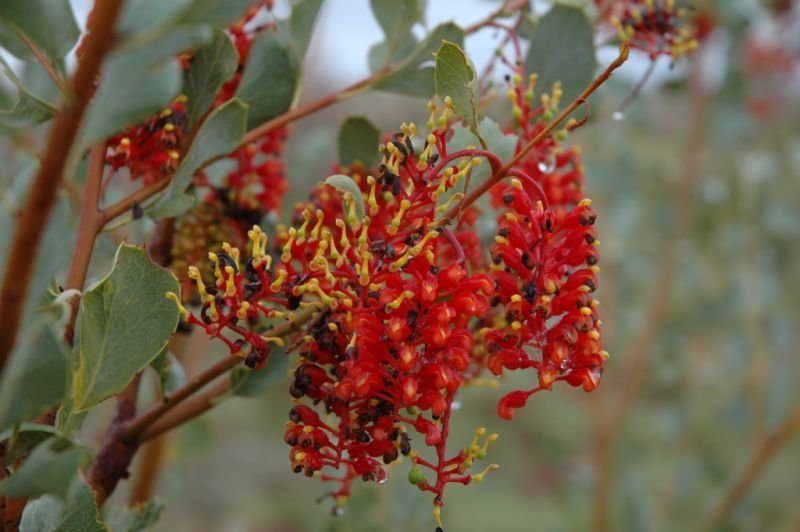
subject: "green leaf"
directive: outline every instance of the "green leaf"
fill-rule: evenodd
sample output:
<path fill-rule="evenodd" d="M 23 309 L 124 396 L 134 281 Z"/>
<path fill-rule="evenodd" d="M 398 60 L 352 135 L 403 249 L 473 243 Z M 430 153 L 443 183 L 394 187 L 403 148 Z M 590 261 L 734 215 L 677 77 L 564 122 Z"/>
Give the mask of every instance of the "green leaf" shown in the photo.
<path fill-rule="evenodd" d="M 175 303 L 164 296 L 168 292 L 180 293 L 180 287 L 174 275 L 152 263 L 143 249 L 123 243 L 118 249 L 112 271 L 87 291 L 81 303 L 79 362 L 73 381 L 74 412 L 80 412 L 123 390 L 140 370 L 148 365 L 163 349 L 177 326 L 179 314 Z"/>
<path fill-rule="evenodd" d="M 29 38 L 51 61 L 63 58 L 73 47 L 76 43 L 80 33 L 68 0 L 4 0 L 0 4 L 0 21 L 7 27 L 6 34 L 19 31 Z M 17 55 L 23 59 L 29 59 L 33 54 L 28 51 L 23 55 Z M 12 47 L 11 52 L 16 54 Z"/>
<path fill-rule="evenodd" d="M 130 508 L 126 508 L 124 513 L 118 518 L 113 521 L 112 529 L 116 532 L 142 532 L 150 529 L 158 520 L 165 507 L 164 503 L 156 499 L 140 505 Z"/>
<path fill-rule="evenodd" d="M 165 192 L 152 208 L 145 209 L 147 213 L 155 217 L 173 217 L 185 213 L 193 204 L 193 198 L 185 194 L 196 171 L 207 161 L 216 157 L 227 155 L 238 147 L 244 134 L 248 113 L 247 106 L 238 99 L 234 98 L 215 109 L 203 123 L 186 155 Z"/>
<path fill-rule="evenodd" d="M 434 67 L 422 66 L 428 61 L 433 60 L 433 54 L 441 45 L 443 41 L 449 41 L 462 46 L 464 35 L 462 30 L 453 23 L 446 23 L 436 27 L 403 61 L 397 68 L 396 72 L 378 81 L 371 86 L 371 89 L 426 98 L 430 98 L 435 93 L 434 74 Z"/>
<path fill-rule="evenodd" d="M 197 51 L 192 60 L 191 66 L 185 79 L 183 91 L 188 97 L 187 106 L 188 114 L 192 124 L 196 124 L 198 120 L 211 106 L 219 90 L 226 81 L 230 79 L 238 67 L 239 55 L 234 45 L 224 31 L 217 29 L 211 42 Z"/>
<path fill-rule="evenodd" d="M 539 20 L 534 32 L 525 62 L 526 72 L 539 74 L 538 92 L 549 92 L 556 81 L 561 81 L 563 90 L 563 101 L 569 102 L 578 96 L 591 81 L 596 64 L 593 40 L 594 33 L 591 23 L 582 9 L 563 5 L 556 5 Z"/>
<path fill-rule="evenodd" d="M 319 12 L 322 4 L 322 0 L 302 0 L 291 7 L 292 9 L 288 22 L 288 26 L 291 46 L 295 53 L 300 63 L 302 63 L 308 48 Z"/>
<path fill-rule="evenodd" d="M 162 393 L 164 397 L 169 397 L 176 390 L 185 384 L 186 380 L 185 370 L 179 361 L 166 347 L 150 365 L 159 374 Z"/>
<path fill-rule="evenodd" d="M 28 326 L 12 352 L 10 362 L 0 381 L 0 430 L 13 424 L 37 418 L 61 402 L 66 394 L 68 378 L 68 366 L 67 359 L 58 335 L 53 329 L 47 319 L 40 317 L 33 324 Z"/>
<path fill-rule="evenodd" d="M 281 44 L 271 31 L 264 31 L 254 41 L 249 52 L 247 63 L 237 91 L 237 96 L 250 107 L 247 119 L 247 128 L 250 129 L 288 110 L 292 103 L 297 82 L 297 73 L 287 48 Z"/>
<path fill-rule="evenodd" d="M 399 63 L 408 57 L 418 47 L 418 43 L 413 35 L 410 35 L 397 46 L 392 49 L 386 41 L 376 44 L 370 48 L 368 55 L 368 62 L 371 72 L 375 72 L 386 66 Z"/>
<path fill-rule="evenodd" d="M 64 509 L 64 501 L 58 497 L 50 495 L 44 495 L 36 499 L 29 500 L 25 506 L 21 519 L 19 528 L 20 532 L 54 532 L 58 526 L 59 521 Z"/>
<path fill-rule="evenodd" d="M 75 478 L 69 489 L 59 521 L 54 532 L 109 532 L 109 528 L 103 523 L 96 502 L 96 495 L 89 485 L 79 478 Z"/>
<path fill-rule="evenodd" d="M 247 9 L 254 4 L 254 0 L 193 0 L 191 4 L 180 18 L 181 22 L 199 24 L 199 23 L 210 24 L 218 28 L 225 28 L 242 17 Z"/>
<path fill-rule="evenodd" d="M 19 469 L 9 478 L 0 483 L 0 493 L 12 497 L 35 497 L 46 494 L 51 494 L 64 498 L 81 465 L 85 462 L 88 455 L 87 450 L 65 438 L 54 437 L 44 441 L 35 447 Z"/>
<path fill-rule="evenodd" d="M 273 349 L 269 356 L 268 362 L 263 368 L 255 370 L 242 366 L 235 368 L 231 373 L 231 394 L 246 397 L 254 397 L 259 396 L 278 384 L 286 382 L 288 373 L 289 358 L 284 349 Z"/>
<path fill-rule="evenodd" d="M 19 79 L 4 59 L 0 56 L 0 64 L 6 76 L 17 88 L 17 99 L 13 106 L 0 110 L 0 123 L 13 128 L 28 127 L 46 121 L 53 117 L 57 111 L 56 106 L 43 95 L 36 94 L 26 83 Z M 26 69 L 31 67 L 27 64 Z"/>
<path fill-rule="evenodd" d="M 420 18 L 423 12 L 421 3 L 416 0 L 371 0 L 370 4 L 374 15 L 386 37 L 384 50 L 380 54 L 385 60 L 381 67 L 389 61 L 403 58 L 396 53 L 402 48 L 408 53 L 414 48 L 405 45 L 404 41 L 411 38 L 411 30 L 413 26 Z"/>
<path fill-rule="evenodd" d="M 338 144 L 339 164 L 347 166 L 360 162 L 364 168 L 370 168 L 378 163 L 379 157 L 378 149 L 381 141 L 381 133 L 369 120 L 363 117 L 350 117 L 341 126 L 338 137 Z"/>
<path fill-rule="evenodd" d="M 179 53 L 198 47 L 210 41 L 213 36 L 211 28 L 206 26 L 184 26 L 175 28 L 163 35 L 151 38 L 147 41 L 136 40 L 125 44 L 107 58 L 103 65 L 100 82 L 95 96 L 89 106 L 82 131 L 80 145 L 85 147 L 98 140 L 103 139 L 130 125 L 135 124 L 168 104 L 177 96 L 181 88 L 183 73 L 179 63 L 175 56 Z"/>
<path fill-rule="evenodd" d="M 0 468 L 11 464 L 18 459 L 26 455 L 35 447 L 43 441 L 52 437 L 57 434 L 56 430 L 52 426 L 34 423 L 22 423 L 17 426 L 6 430 L 0 433 L 0 442 L 5 442 L 5 449 L 2 458 L 5 460 L 0 460 Z"/>
<path fill-rule="evenodd" d="M 435 92 L 435 85 L 434 81 L 435 71 L 434 67 L 423 67 L 408 70 L 404 70 L 380 80 L 371 86 L 372 89 L 399 94 L 424 98 L 431 98 Z"/>
<path fill-rule="evenodd" d="M 341 174 L 335 174 L 330 176 L 325 180 L 325 184 L 332 186 L 344 195 L 349 195 L 352 199 L 355 205 L 355 214 L 359 223 L 365 218 L 365 209 L 363 196 L 358 186 L 351 177 Z M 345 203 L 344 210 L 345 213 L 350 212 Z"/>
<path fill-rule="evenodd" d="M 436 94 L 443 100 L 449 96 L 453 102 L 454 109 L 473 129 L 477 127 L 477 118 L 476 75 L 473 67 L 461 48 L 457 44 L 447 41 L 443 41 L 436 55 L 435 78 L 435 86 Z"/>

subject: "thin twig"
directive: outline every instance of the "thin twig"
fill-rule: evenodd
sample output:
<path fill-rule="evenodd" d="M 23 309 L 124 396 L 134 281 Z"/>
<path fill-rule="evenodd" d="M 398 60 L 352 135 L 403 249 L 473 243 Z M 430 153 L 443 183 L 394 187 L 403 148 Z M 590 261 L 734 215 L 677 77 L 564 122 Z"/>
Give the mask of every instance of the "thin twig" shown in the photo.
<path fill-rule="evenodd" d="M 457 217 L 458 213 L 473 203 L 507 175 L 510 169 L 516 165 L 537 145 L 541 142 L 579 106 L 606 81 L 610 78 L 614 71 L 622 65 L 628 59 L 629 47 L 623 43 L 620 48 L 620 52 L 617 58 L 574 100 L 549 123 L 511 159 L 474 190 L 462 201 L 450 208 L 439 222 L 445 224 Z"/>
<path fill-rule="evenodd" d="M 30 40 L 26 34 L 18 29 L 16 29 L 16 34 L 24 44 L 28 47 L 59 90 L 63 96 L 69 96 L 69 91 L 65 81 L 60 74 L 55 71 L 52 65 L 42 51 Z"/>
<path fill-rule="evenodd" d="M 187 401 L 161 418 L 155 423 L 149 427 L 140 436 L 140 441 L 145 442 L 149 441 L 195 418 L 211 409 L 216 403 L 218 399 L 229 392 L 231 384 L 229 378 L 218 383 L 204 393 Z"/>
<path fill-rule="evenodd" d="M 797 407 L 787 418 L 781 426 L 768 437 L 764 439 L 755 451 L 741 475 L 731 487 L 722 499 L 719 505 L 713 513 L 708 523 L 708 529 L 714 529 L 723 524 L 757 479 L 766 466 L 782 447 L 790 441 L 800 429 L 800 407 Z"/>
<path fill-rule="evenodd" d="M 101 142 L 91 147 L 88 170 L 81 209 L 78 233 L 76 239 L 76 245 L 64 286 L 65 289 L 83 290 L 96 239 L 101 218 L 98 210 L 105 158 L 106 146 L 105 142 Z M 71 302 L 71 311 L 70 318 L 65 327 L 64 334 L 65 341 L 71 346 L 74 342 L 74 328 L 79 306 L 79 297 L 74 297 Z"/>
<path fill-rule="evenodd" d="M 72 82 L 72 92 L 74 96 L 67 99 L 54 120 L 38 171 L 19 219 L 10 249 L 0 293 L 0 323 L 4 324 L 0 330 L 0 371 L 4 367 L 15 343 L 26 295 L 34 269 L 23 265 L 34 263 L 37 257 L 39 244 L 53 206 L 64 167 L 89 100 L 94 90 L 94 82 L 99 72 L 102 59 L 113 42 L 115 24 L 123 0 L 106 0 L 98 3 L 94 9 L 94 21 L 86 43 L 85 51 Z"/>

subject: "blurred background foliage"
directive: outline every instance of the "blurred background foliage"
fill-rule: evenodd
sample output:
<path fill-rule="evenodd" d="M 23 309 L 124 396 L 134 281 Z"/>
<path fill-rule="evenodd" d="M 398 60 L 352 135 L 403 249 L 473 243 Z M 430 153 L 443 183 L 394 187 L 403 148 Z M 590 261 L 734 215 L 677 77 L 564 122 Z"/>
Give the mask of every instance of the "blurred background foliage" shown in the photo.
<path fill-rule="evenodd" d="M 495 402 L 502 392 L 486 388 L 469 389 L 454 420 L 452 443 L 466 443 L 479 425 L 501 434 L 489 457 L 502 466 L 481 485 L 449 489 L 444 514 L 449 531 L 691 530 L 800 531 L 800 447 L 799 340 L 800 242 L 800 10 L 799 2 L 743 0 L 693 1 L 710 30 L 699 50 L 671 67 L 663 57 L 644 89 L 622 115 L 614 113 L 645 72 L 646 57 L 635 58 L 593 98 L 593 119 L 570 140 L 583 146 L 589 194 L 598 210 L 602 260 L 600 296 L 606 349 L 611 353 L 601 387 L 590 395 L 565 386 L 535 397 L 512 424 L 496 419 Z M 234 399 L 162 440 L 168 461 L 156 492 L 169 506 L 155 530 L 206 530 L 284 532 L 315 530 L 338 532 L 427 530 L 430 526 L 430 500 L 405 481 L 407 463 L 392 466 L 387 485 L 357 485 L 344 516 L 330 518 L 330 500 L 315 503 L 327 487 L 290 473 L 282 429 L 291 402 L 283 384 L 257 399 Z M 328 172 L 334 159 L 336 130 L 347 115 L 365 115 L 387 132 L 407 120 L 425 121 L 424 100 L 368 93 L 294 124 L 289 142 L 287 163 L 291 189 L 285 212 Z M 367 3 L 327 0 L 307 61 L 305 100 L 310 101 L 356 80 L 365 66 L 371 28 L 354 21 L 369 16 Z M 457 14 L 467 24 L 497 6 L 493 2 L 428 1 L 430 27 Z M 24 166 L 24 152 L 39 145 L 36 129 L 8 136 L 0 146 L 3 180 Z M 722 520 L 716 519 L 742 476 L 762 455 L 769 458 Z M 107 414 L 100 409 L 81 434 L 87 442 L 101 437 Z M 479 64 L 494 36 L 468 42 L 467 50 Z M 192 346 L 210 361 L 224 353 L 216 346 Z M 603 66 L 614 52 L 600 48 L 598 61 Z M 108 238 L 99 248 L 110 257 L 114 246 Z M 206 365 L 203 359 L 189 362 L 187 370 Z M 507 120 L 502 107 L 494 119 Z M 124 488 L 114 498 L 126 500 Z"/>

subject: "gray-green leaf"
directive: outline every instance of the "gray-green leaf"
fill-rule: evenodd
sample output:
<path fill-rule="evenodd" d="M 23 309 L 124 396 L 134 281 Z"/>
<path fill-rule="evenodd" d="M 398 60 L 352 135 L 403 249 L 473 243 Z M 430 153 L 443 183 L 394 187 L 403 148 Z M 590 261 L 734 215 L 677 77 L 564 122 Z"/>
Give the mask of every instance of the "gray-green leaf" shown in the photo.
<path fill-rule="evenodd" d="M 288 22 L 291 46 L 295 53 L 298 59 L 298 63 L 302 63 L 312 36 L 314 27 L 322 4 L 322 0 L 302 0 L 291 7 L 292 9 Z"/>
<path fill-rule="evenodd" d="M 0 483 L 0 493 L 12 497 L 35 497 L 46 494 L 51 494 L 64 498 L 81 465 L 87 457 L 87 450 L 64 438 L 54 437 L 44 441 L 36 446 L 20 468 L 10 477 Z"/>
<path fill-rule="evenodd" d="M 596 65 L 592 25 L 583 10 L 577 7 L 562 5 L 556 5 L 539 20 L 533 35 L 528 53 L 525 61 L 526 71 L 539 74 L 539 92 L 549 92 L 556 81 L 561 81 L 564 101 L 569 102 L 579 95 L 592 79 L 593 73 Z"/>
<path fill-rule="evenodd" d="M 241 100 L 250 106 L 246 128 L 250 129 L 288 110 L 292 103 L 297 82 L 297 74 L 288 50 L 275 36 L 272 31 L 263 31 L 254 41 L 250 49 L 246 66 L 236 94 Z"/>
<path fill-rule="evenodd" d="M 341 126 L 338 137 L 339 164 L 349 166 L 357 162 L 361 163 L 364 168 L 369 168 L 377 164 L 379 155 L 378 150 L 381 138 L 380 131 L 367 119 L 363 117 L 350 117 Z"/>
<path fill-rule="evenodd" d="M 51 61 L 63 58 L 76 43 L 80 33 L 68 0 L 4 0 L 0 4 L 0 21 L 12 32 L 19 31 L 29 38 Z M 18 56 L 24 59 L 30 58 L 32 53 L 26 50 L 27 53 Z"/>
<path fill-rule="evenodd" d="M 18 422 L 34 419 L 60 403 L 66 394 L 68 375 L 67 358 L 58 336 L 45 317 L 40 317 L 31 325 L 27 327 L 24 334 L 12 352 L 9 366 L 4 373 L 0 382 L 0 430 Z"/>
<path fill-rule="evenodd" d="M 74 411 L 80 412 L 123 390 L 140 370 L 148 365 L 164 348 L 178 323 L 178 309 L 174 303 L 165 297 L 166 292 L 180 293 L 179 285 L 174 275 L 154 264 L 142 248 L 122 243 L 117 251 L 114 267 L 111 273 L 87 291 L 81 303 L 80 326 L 79 362 L 73 382 Z"/>
<path fill-rule="evenodd" d="M 344 195 L 348 193 L 355 205 L 355 212 L 358 224 L 365 218 L 365 209 L 363 196 L 358 186 L 351 177 L 341 174 L 335 174 L 330 176 L 325 180 L 325 184 L 332 186 Z M 347 214 L 348 210 L 345 205 L 344 212 Z"/>
<path fill-rule="evenodd" d="M 164 503 L 156 499 L 140 505 L 130 508 L 126 508 L 124 513 L 117 519 L 112 522 L 112 527 L 115 532 L 142 532 L 150 529 L 158 520 L 165 507 Z"/>
<path fill-rule="evenodd" d="M 224 31 L 217 29 L 211 42 L 197 50 L 185 79 L 183 92 L 188 96 L 187 110 L 192 124 L 196 124 L 198 119 L 210 108 L 219 89 L 233 74 L 238 66 L 239 54 L 230 39 Z"/>
<path fill-rule="evenodd" d="M 477 128 L 478 110 L 478 105 L 476 93 L 476 75 L 473 67 L 464 52 L 457 44 L 447 41 L 443 41 L 436 55 L 435 78 L 435 89 L 438 96 L 443 99 L 449 96 L 453 102 L 454 110 L 473 128 Z"/>

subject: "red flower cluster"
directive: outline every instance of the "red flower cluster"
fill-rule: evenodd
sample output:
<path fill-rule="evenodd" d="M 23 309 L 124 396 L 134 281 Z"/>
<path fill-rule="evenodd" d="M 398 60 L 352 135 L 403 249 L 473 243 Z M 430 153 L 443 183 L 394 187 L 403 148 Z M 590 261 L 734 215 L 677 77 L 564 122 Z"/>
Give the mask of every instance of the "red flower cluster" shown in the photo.
<path fill-rule="evenodd" d="M 186 96 L 179 96 L 172 104 L 142 123 L 126 129 L 108 140 L 107 147 L 106 161 L 115 171 L 125 167 L 129 169 L 131 179 L 142 179 L 144 183 L 151 183 L 174 172 L 179 166 L 181 155 L 180 148 L 187 131 Z"/>
<path fill-rule="evenodd" d="M 251 257 L 242 265 L 238 248 L 225 244 L 221 253 L 209 253 L 215 278 L 206 282 L 198 268 L 190 267 L 189 276 L 196 284 L 202 306 L 198 316 L 181 307 L 188 321 L 223 341 L 250 366 L 258 369 L 267 359 L 270 342 L 284 342 L 258 333 L 263 319 L 291 319 L 301 308 L 325 306 L 297 341 L 301 359 L 289 390 L 296 401 L 284 439 L 291 447 L 292 470 L 341 484 L 332 494 L 341 507 L 355 478 L 382 482 L 387 476 L 385 466 L 405 454 L 412 459 L 411 483 L 435 494 L 434 511 L 438 522 L 446 484 L 481 481 L 485 472 L 474 475 L 465 473 L 497 437 L 480 430 L 471 444 L 450 457 L 445 452 L 454 400 L 464 384 L 477 378 L 486 367 L 498 376 L 505 370 L 535 368 L 539 375 L 536 389 L 511 393 L 500 401 L 499 413 L 506 418 L 531 394 L 561 379 L 590 391 L 597 386 L 605 355 L 600 346 L 596 303 L 592 298 L 597 258 L 593 211 L 580 196 L 582 177 L 574 152 L 558 152 L 554 140 L 509 173 L 515 177 L 509 185 L 496 188 L 501 208 L 491 265 L 482 255 L 480 240 L 470 226 L 478 213 L 468 207 L 452 233 L 438 215 L 465 197 L 457 188 L 484 156 L 496 163 L 494 154 L 475 148 L 449 153 L 446 146 L 452 112 L 450 100 L 438 118 L 434 106 L 429 126 L 437 125 L 420 145 L 415 145 L 416 127 L 411 123 L 381 146 L 382 162 L 373 172 L 358 168 L 348 170 L 353 187 L 320 185 L 296 214 L 294 227 L 278 229 L 275 248 L 279 262 L 267 253 L 267 236 L 256 226 L 250 231 Z M 535 179 L 524 172 L 540 156 L 562 161 L 549 171 L 537 170 Z M 553 192 L 563 189 L 557 211 L 550 208 L 537 180 L 548 181 Z M 414 449 L 415 434 L 436 453 L 436 461 L 423 460 Z M 542 111 L 531 112 L 529 134 L 535 134 Z"/>
<path fill-rule="evenodd" d="M 654 59 L 660 55 L 667 55 L 675 58 L 697 46 L 691 26 L 685 23 L 691 9 L 680 0 L 625 0 L 612 3 L 610 10 L 610 22 L 617 28 L 620 38 L 632 47 L 645 51 Z"/>

